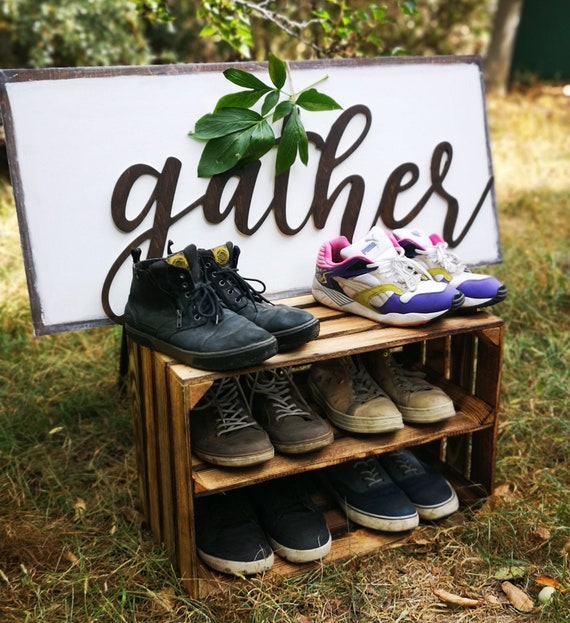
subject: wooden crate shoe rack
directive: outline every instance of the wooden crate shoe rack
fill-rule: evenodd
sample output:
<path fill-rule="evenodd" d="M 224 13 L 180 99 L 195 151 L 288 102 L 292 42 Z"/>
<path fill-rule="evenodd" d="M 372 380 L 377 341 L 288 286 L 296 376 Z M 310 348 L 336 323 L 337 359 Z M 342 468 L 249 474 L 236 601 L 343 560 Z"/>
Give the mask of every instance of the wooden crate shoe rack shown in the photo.
<path fill-rule="evenodd" d="M 191 453 L 191 411 L 216 379 L 236 373 L 206 372 L 181 364 L 166 356 L 129 342 L 129 371 L 141 502 L 146 520 L 157 541 L 165 545 L 188 593 L 195 598 L 204 595 L 217 583 L 218 588 L 229 581 L 203 567 L 196 555 L 193 504 L 195 496 L 251 485 L 266 480 L 324 468 L 337 463 L 403 447 L 420 445 L 440 462 L 439 466 L 454 485 L 462 502 L 469 504 L 493 492 L 504 325 L 500 318 L 485 312 L 447 317 L 415 328 L 388 327 L 357 316 L 343 314 L 315 303 L 311 295 L 281 301 L 309 309 L 322 323 L 319 337 L 296 350 L 276 355 L 259 366 L 238 373 L 288 366 L 301 370 L 316 361 L 388 348 L 403 347 L 423 365 L 430 381 L 442 387 L 454 401 L 457 413 L 452 419 L 429 425 L 408 425 L 394 433 L 363 436 L 353 436 L 338 430 L 333 444 L 317 453 L 292 457 L 280 455 L 260 466 L 238 469 L 220 469 L 203 462 Z M 325 562 L 375 550 L 402 536 L 357 529 L 347 531 L 345 519 L 332 504 L 325 513 L 334 537 L 332 549 Z M 312 565 L 292 565 L 277 558 L 271 573 L 284 574 L 307 571 Z"/>

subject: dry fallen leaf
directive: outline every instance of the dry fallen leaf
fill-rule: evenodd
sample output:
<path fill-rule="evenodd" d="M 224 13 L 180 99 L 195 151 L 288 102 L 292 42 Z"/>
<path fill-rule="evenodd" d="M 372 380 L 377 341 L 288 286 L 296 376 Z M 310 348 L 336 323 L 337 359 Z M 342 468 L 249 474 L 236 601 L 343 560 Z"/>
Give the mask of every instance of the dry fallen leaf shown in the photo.
<path fill-rule="evenodd" d="M 527 567 L 520 565 L 513 565 L 511 566 L 499 568 L 493 576 L 496 580 L 508 580 L 523 577 L 527 572 Z"/>
<path fill-rule="evenodd" d="M 451 593 L 444 589 L 438 588 L 433 588 L 432 590 L 433 594 L 441 600 L 445 602 L 456 606 L 467 607 L 475 607 L 480 605 L 480 600 L 464 597 Z"/>
<path fill-rule="evenodd" d="M 79 563 L 79 558 L 72 552 L 68 550 L 65 550 L 62 555 L 64 559 L 71 563 L 75 565 Z"/>
<path fill-rule="evenodd" d="M 176 602 L 176 596 L 173 589 L 167 588 L 163 590 L 155 593 L 151 607 L 153 612 L 157 614 L 174 613 Z"/>
<path fill-rule="evenodd" d="M 563 555 L 570 553 L 570 540 L 568 541 L 566 541 L 566 542 L 562 548 L 561 553 Z"/>
<path fill-rule="evenodd" d="M 523 591 L 508 581 L 504 581 L 501 585 L 502 590 L 507 596 L 511 605 L 520 612 L 531 612 L 534 608 L 534 603 L 530 597 Z"/>
<path fill-rule="evenodd" d="M 546 527 L 540 526 L 535 526 L 532 531 L 535 535 L 544 540 L 548 540 L 551 536 L 551 532 Z"/>
<path fill-rule="evenodd" d="M 122 506 L 120 511 L 124 518 L 126 522 L 140 529 L 142 528 L 145 522 L 144 516 L 134 508 L 126 506 Z"/>
<path fill-rule="evenodd" d="M 540 575 L 535 578 L 536 583 L 542 586 L 548 586 L 552 587 L 561 592 L 566 592 L 566 587 L 558 580 L 549 576 Z"/>
<path fill-rule="evenodd" d="M 85 515 L 87 508 L 85 501 L 81 498 L 78 497 L 73 507 L 74 509 L 74 521 L 79 521 L 83 519 Z"/>

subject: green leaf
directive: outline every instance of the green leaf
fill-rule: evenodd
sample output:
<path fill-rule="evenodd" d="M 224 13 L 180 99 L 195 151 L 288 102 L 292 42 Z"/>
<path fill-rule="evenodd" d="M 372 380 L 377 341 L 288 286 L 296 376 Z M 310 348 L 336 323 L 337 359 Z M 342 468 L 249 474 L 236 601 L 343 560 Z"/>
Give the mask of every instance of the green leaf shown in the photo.
<path fill-rule="evenodd" d="M 241 108 L 248 108 L 254 105 L 265 93 L 265 91 L 251 90 L 228 94 L 221 97 L 218 101 L 215 107 L 215 111 L 216 111 L 222 108 L 234 107 Z"/>
<path fill-rule="evenodd" d="M 228 171 L 236 165 L 247 151 L 253 129 L 233 133 L 213 139 L 207 142 L 201 156 L 198 166 L 198 177 L 210 177 L 214 175 Z"/>
<path fill-rule="evenodd" d="M 284 172 L 289 169 L 295 160 L 297 153 L 299 153 L 302 163 L 307 165 L 308 159 L 308 141 L 305 130 L 295 109 L 294 108 L 292 113 L 285 125 L 278 148 L 276 164 L 276 173 L 279 174 Z"/>
<path fill-rule="evenodd" d="M 286 66 L 285 62 L 280 59 L 273 54 L 269 52 L 268 69 L 269 75 L 272 82 L 277 89 L 281 89 L 284 85 L 286 80 Z"/>
<path fill-rule="evenodd" d="M 196 122 L 195 129 L 191 136 L 200 140 L 208 140 L 218 138 L 236 132 L 242 131 L 260 122 L 262 118 L 257 112 L 241 108 L 223 108 L 213 113 L 206 114 Z"/>
<path fill-rule="evenodd" d="M 275 144 L 275 135 L 269 123 L 265 120 L 255 127 L 251 135 L 251 139 L 248 147 L 239 163 L 240 166 L 248 164 L 259 159 L 273 148 Z"/>
<path fill-rule="evenodd" d="M 278 104 L 273 115 L 272 121 L 275 122 L 291 114 L 294 109 L 294 105 L 289 99 Z"/>
<path fill-rule="evenodd" d="M 413 15 L 416 9 L 416 4 L 415 0 L 410 0 L 406 1 L 400 2 L 400 7 L 403 13 L 407 14 L 408 15 Z"/>
<path fill-rule="evenodd" d="M 229 68 L 224 71 L 223 74 L 228 80 L 239 86 L 259 91 L 267 92 L 273 89 L 267 85 L 249 72 L 248 72 L 234 68 Z"/>
<path fill-rule="evenodd" d="M 334 99 L 317 91 L 317 90 L 313 88 L 302 92 L 296 100 L 296 104 L 309 111 L 328 111 L 342 108 Z"/>
<path fill-rule="evenodd" d="M 263 103 L 261 111 L 262 116 L 266 116 L 276 105 L 279 99 L 280 95 L 279 91 L 276 90 L 269 93 L 266 97 Z"/>

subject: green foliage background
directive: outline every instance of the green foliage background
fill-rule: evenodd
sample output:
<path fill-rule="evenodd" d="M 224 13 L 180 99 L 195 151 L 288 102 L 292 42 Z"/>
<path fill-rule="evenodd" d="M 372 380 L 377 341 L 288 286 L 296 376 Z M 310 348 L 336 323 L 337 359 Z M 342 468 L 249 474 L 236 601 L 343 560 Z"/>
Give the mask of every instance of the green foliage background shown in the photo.
<path fill-rule="evenodd" d="M 318 0 L 296 3 L 279 0 L 269 2 L 243 0 L 1 0 L 0 5 L 0 68 L 49 67 L 227 61 L 246 59 L 265 60 L 270 52 L 287 59 L 330 57 L 374 56 L 399 53 L 403 50 L 413 54 L 481 53 L 486 47 L 494 0 L 399 0 L 372 3 L 361 0 Z"/>

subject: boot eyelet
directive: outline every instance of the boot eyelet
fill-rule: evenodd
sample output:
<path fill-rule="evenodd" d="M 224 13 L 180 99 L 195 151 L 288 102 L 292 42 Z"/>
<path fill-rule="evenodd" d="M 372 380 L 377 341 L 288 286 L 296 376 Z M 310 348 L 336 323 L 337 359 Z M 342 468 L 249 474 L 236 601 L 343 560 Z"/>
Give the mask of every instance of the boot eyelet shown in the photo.
<path fill-rule="evenodd" d="M 232 295 L 234 291 L 231 287 L 230 289 L 228 289 L 227 293 L 228 295 Z"/>
<path fill-rule="evenodd" d="M 221 286 L 224 286 L 226 282 L 224 279 L 222 279 L 219 281 L 219 285 Z"/>
<path fill-rule="evenodd" d="M 186 291 L 184 294 L 186 298 L 190 298 L 191 297 L 191 293 L 190 291 Z"/>
<path fill-rule="evenodd" d="M 193 317 L 195 321 L 196 320 L 197 321 L 201 319 L 201 316 L 197 314 L 196 313 Z"/>
<path fill-rule="evenodd" d="M 189 286 L 190 285 L 186 282 L 182 282 L 181 286 L 183 289 L 187 289 Z"/>

